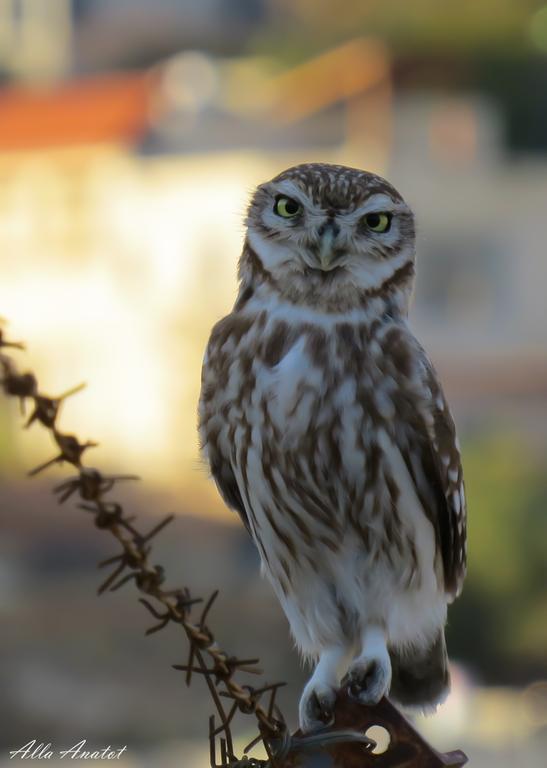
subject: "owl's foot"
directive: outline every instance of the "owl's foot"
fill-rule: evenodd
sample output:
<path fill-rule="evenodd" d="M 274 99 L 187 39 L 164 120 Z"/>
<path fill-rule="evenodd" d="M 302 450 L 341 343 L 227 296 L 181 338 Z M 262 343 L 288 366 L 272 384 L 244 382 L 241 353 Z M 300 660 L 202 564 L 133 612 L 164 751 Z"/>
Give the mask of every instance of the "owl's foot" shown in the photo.
<path fill-rule="evenodd" d="M 323 683 L 315 682 L 312 678 L 306 686 L 302 695 L 299 706 L 299 721 L 302 732 L 307 733 L 319 730 L 332 724 L 334 720 L 334 707 L 337 693 L 336 689 Z"/>
<path fill-rule="evenodd" d="M 348 694 L 360 703 L 367 705 L 376 705 L 382 697 L 388 693 L 391 681 L 391 667 L 388 655 L 375 658 L 361 657 L 355 660 L 349 669 L 344 682 L 347 686 Z"/>

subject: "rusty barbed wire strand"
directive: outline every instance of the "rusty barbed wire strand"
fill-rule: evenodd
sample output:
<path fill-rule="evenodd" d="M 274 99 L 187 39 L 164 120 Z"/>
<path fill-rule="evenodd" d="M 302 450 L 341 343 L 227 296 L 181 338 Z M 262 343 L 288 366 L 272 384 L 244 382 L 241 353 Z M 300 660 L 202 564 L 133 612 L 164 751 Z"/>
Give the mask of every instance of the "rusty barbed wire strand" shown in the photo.
<path fill-rule="evenodd" d="M 181 625 L 189 642 L 189 651 L 186 663 L 173 665 L 174 669 L 186 672 L 186 684 L 191 684 L 193 673 L 205 678 L 220 724 L 215 727 L 215 716 L 211 719 L 209 732 L 212 768 L 265 768 L 279 763 L 272 743 L 282 745 L 283 758 L 290 750 L 291 740 L 282 713 L 275 702 L 277 692 L 284 682 L 256 687 L 240 684 L 235 678 L 237 673 L 262 674 L 256 666 L 258 659 L 239 659 L 223 650 L 217 643 L 207 620 L 218 593 L 214 592 L 206 601 L 192 596 L 187 587 L 169 590 L 164 588 L 165 576 L 163 566 L 151 564 L 151 541 L 174 519 L 173 515 L 166 517 L 144 535 L 133 524 L 133 518 L 126 516 L 121 504 L 107 497 L 118 482 L 139 479 L 134 475 L 105 475 L 95 468 L 83 465 L 84 452 L 98 444 L 92 441 L 81 442 L 76 436 L 62 432 L 56 426 L 62 405 L 67 398 L 82 390 L 83 383 L 55 398 L 40 393 L 36 376 L 30 371 L 20 373 L 11 356 L 5 354 L 5 349 L 24 350 L 24 343 L 7 340 L 0 326 L 0 385 L 7 396 L 18 400 L 21 413 L 25 417 L 27 401 L 32 403 L 32 411 L 25 424 L 26 429 L 37 422 L 51 434 L 58 450 L 57 454 L 30 471 L 29 476 L 35 476 L 55 464 L 70 463 L 78 472 L 52 489 L 61 505 L 77 494 L 81 502 L 77 506 L 93 515 L 96 527 L 109 531 L 120 545 L 120 552 L 98 564 L 104 568 L 112 566 L 112 570 L 98 588 L 98 594 L 118 590 L 130 581 L 146 596 L 138 599 L 158 622 L 146 630 L 147 635 L 160 631 L 172 623 Z M 246 757 L 238 759 L 234 752 L 231 724 L 237 713 L 255 716 L 259 733 L 248 748 L 262 741 L 268 755 L 267 761 Z M 192 620 L 191 612 L 200 602 L 204 604 L 199 616 Z M 217 743 L 220 738 L 221 764 L 216 763 Z M 151 604 L 150 599 L 157 601 L 157 605 Z"/>

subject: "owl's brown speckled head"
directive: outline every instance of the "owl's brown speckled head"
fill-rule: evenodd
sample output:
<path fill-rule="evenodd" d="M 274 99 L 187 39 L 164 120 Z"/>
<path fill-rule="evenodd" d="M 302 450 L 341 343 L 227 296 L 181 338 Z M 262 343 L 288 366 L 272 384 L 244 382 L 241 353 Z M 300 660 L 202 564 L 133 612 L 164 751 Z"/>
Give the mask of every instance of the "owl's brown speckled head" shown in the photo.
<path fill-rule="evenodd" d="M 270 280 L 286 296 L 297 297 L 297 302 L 308 302 L 320 292 L 324 298 L 351 300 L 358 294 L 381 291 L 385 284 L 393 285 L 393 277 L 409 294 L 414 272 L 415 229 L 413 214 L 398 191 L 383 178 L 363 170 L 337 165 L 312 163 L 290 167 L 256 189 L 248 209 L 246 246 L 240 268 L 241 275 L 246 274 L 246 251 L 262 271 L 263 277 Z"/>

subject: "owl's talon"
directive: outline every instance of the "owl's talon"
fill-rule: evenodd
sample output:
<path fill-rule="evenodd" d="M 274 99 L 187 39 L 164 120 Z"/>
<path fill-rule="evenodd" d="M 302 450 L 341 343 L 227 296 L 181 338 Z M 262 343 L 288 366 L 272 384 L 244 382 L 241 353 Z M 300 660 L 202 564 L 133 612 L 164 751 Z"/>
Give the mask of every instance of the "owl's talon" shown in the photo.
<path fill-rule="evenodd" d="M 335 689 L 328 686 L 320 685 L 307 687 L 304 691 L 300 703 L 299 711 L 300 727 L 303 733 L 307 733 L 316 731 L 331 725 L 334 721 L 334 707 L 337 693 Z"/>
<path fill-rule="evenodd" d="M 389 659 L 377 658 L 356 660 L 349 670 L 345 680 L 349 696 L 360 703 L 371 706 L 377 704 L 388 692 L 391 680 L 391 670 Z"/>

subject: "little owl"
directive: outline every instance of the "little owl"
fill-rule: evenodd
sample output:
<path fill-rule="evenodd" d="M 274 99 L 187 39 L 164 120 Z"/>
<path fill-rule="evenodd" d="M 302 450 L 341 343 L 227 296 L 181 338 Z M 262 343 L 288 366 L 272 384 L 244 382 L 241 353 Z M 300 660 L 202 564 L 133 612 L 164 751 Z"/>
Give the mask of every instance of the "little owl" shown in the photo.
<path fill-rule="evenodd" d="M 459 594 L 465 573 L 466 549 L 465 497 L 458 444 L 454 424 L 434 368 L 408 326 L 407 313 L 415 272 L 415 231 L 413 214 L 397 190 L 378 175 L 338 165 L 310 164 L 290 168 L 255 190 L 246 219 L 247 231 L 239 266 L 239 293 L 232 312 L 214 326 L 205 355 L 199 411 L 201 443 L 213 477 L 226 504 L 237 511 L 259 550 L 263 571 L 272 583 L 301 653 L 316 665 L 300 699 L 300 727 L 309 732 L 331 722 L 336 694 L 342 684 L 359 703 L 376 704 L 384 694 L 405 706 L 431 710 L 448 694 L 449 676 L 444 630 L 448 604 Z"/>

